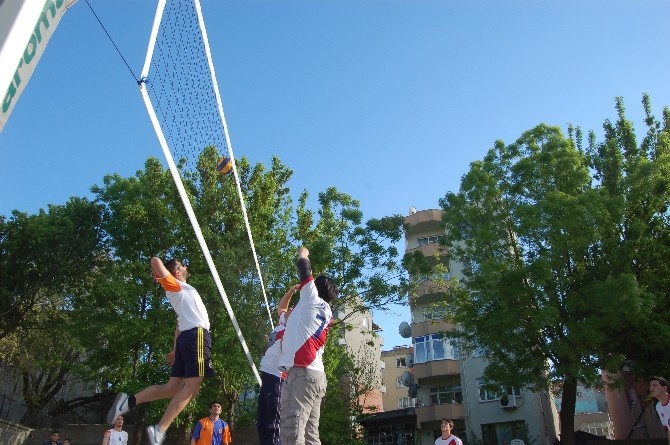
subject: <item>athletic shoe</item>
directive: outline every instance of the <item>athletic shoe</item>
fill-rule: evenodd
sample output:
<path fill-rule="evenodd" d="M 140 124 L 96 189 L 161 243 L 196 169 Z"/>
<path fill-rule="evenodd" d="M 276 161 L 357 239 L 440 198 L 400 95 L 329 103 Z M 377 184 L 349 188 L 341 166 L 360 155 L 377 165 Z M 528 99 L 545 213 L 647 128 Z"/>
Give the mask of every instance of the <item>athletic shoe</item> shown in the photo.
<path fill-rule="evenodd" d="M 117 416 L 127 413 L 130 409 L 128 405 L 128 400 L 129 396 L 125 393 L 121 392 L 122 393 L 118 393 L 113 404 L 108 413 L 107 420 L 107 424 L 112 425 Z"/>
<path fill-rule="evenodd" d="M 165 438 L 165 434 L 157 425 L 147 426 L 146 431 L 149 445 L 161 445 Z"/>

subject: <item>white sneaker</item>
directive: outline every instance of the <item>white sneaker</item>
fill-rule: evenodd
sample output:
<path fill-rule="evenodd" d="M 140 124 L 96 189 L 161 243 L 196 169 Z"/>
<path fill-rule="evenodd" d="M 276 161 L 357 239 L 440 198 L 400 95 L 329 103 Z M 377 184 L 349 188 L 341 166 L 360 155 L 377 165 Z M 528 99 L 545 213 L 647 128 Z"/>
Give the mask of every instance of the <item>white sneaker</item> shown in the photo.
<path fill-rule="evenodd" d="M 130 409 L 128 405 L 128 400 L 129 396 L 125 393 L 121 392 L 122 393 L 118 393 L 113 404 L 108 413 L 107 420 L 107 424 L 109 425 L 113 424 L 115 419 L 120 415 L 127 413 Z"/>
<path fill-rule="evenodd" d="M 165 434 L 157 425 L 147 426 L 146 431 L 149 445 L 161 445 L 165 438 Z"/>

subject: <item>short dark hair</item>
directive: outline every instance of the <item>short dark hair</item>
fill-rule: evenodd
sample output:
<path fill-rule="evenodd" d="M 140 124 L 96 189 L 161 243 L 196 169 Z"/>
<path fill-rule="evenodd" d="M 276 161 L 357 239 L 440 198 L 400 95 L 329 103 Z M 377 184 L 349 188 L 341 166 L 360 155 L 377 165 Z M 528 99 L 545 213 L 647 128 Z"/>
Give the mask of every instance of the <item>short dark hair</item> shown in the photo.
<path fill-rule="evenodd" d="M 164 263 L 164 264 L 166 268 L 173 276 L 176 271 L 177 267 L 177 260 L 173 258 Z"/>
<path fill-rule="evenodd" d="M 71 442 L 71 438 L 68 437 L 68 438 L 63 439 L 64 442 L 67 441 Z"/>
<path fill-rule="evenodd" d="M 442 418 L 441 421 L 441 422 L 445 422 L 449 424 L 452 429 L 453 429 L 454 425 L 453 421 L 450 419 L 446 418 Z"/>
<path fill-rule="evenodd" d="M 57 430 L 53 430 L 51 433 L 51 435 L 55 434 L 59 434 L 60 436 L 60 431 Z"/>
<path fill-rule="evenodd" d="M 668 382 L 665 378 L 657 376 L 655 376 L 651 378 L 650 381 L 657 380 L 659 383 L 661 387 L 663 387 L 667 388 L 670 386 Z"/>
<path fill-rule="evenodd" d="M 217 404 L 223 407 L 223 404 L 221 402 L 217 401 L 211 401 L 209 408 L 210 406 L 210 410 L 214 404 Z"/>
<path fill-rule="evenodd" d="M 338 287 L 332 279 L 324 275 L 320 275 L 314 280 L 315 284 L 319 297 L 328 303 L 338 298 L 339 291 Z"/>

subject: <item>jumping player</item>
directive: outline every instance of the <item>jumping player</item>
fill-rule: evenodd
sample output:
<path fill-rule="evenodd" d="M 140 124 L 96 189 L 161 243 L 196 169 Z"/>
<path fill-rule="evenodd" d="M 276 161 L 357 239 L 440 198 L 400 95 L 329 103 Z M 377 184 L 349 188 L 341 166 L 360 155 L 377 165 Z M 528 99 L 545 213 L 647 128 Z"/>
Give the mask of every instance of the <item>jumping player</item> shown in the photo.
<path fill-rule="evenodd" d="M 185 265 L 173 259 L 164 264 L 160 258 L 153 257 L 150 262 L 153 275 L 166 292 L 166 295 L 177 315 L 177 327 L 175 333 L 174 349 L 166 355 L 166 362 L 173 367 L 167 384 L 151 386 L 132 396 L 122 393 L 117 394 L 115 401 L 108 414 L 108 422 L 111 423 L 118 416 L 126 413 L 138 404 L 168 398 L 172 398 L 166 410 L 158 424 L 147 427 L 146 431 L 151 445 L 161 445 L 165 438 L 165 434 L 169 426 L 194 396 L 198 394 L 203 378 L 213 376 L 213 371 L 210 358 L 211 340 L 209 331 L 210 325 L 207 311 L 197 290 L 185 282 L 190 276 Z"/>

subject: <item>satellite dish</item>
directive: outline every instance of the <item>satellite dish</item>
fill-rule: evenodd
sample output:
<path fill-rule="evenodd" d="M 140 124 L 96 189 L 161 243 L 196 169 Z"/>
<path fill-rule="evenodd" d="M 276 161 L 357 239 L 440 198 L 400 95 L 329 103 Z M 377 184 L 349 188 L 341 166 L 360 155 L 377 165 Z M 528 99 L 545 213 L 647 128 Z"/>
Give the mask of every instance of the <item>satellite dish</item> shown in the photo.
<path fill-rule="evenodd" d="M 403 321 L 399 326 L 399 334 L 404 338 L 410 338 L 411 336 L 411 329 L 410 325 L 406 322 Z"/>
<path fill-rule="evenodd" d="M 412 215 L 416 213 L 417 213 L 417 209 L 413 206 L 411 206 L 409 210 L 409 214 Z"/>
<path fill-rule="evenodd" d="M 413 367 L 414 361 L 414 355 L 412 354 L 407 354 L 405 358 L 405 361 L 406 367 L 410 368 Z"/>
<path fill-rule="evenodd" d="M 409 387 L 413 382 L 413 375 L 408 371 L 404 371 L 402 375 L 400 376 L 401 382 L 404 386 Z"/>

